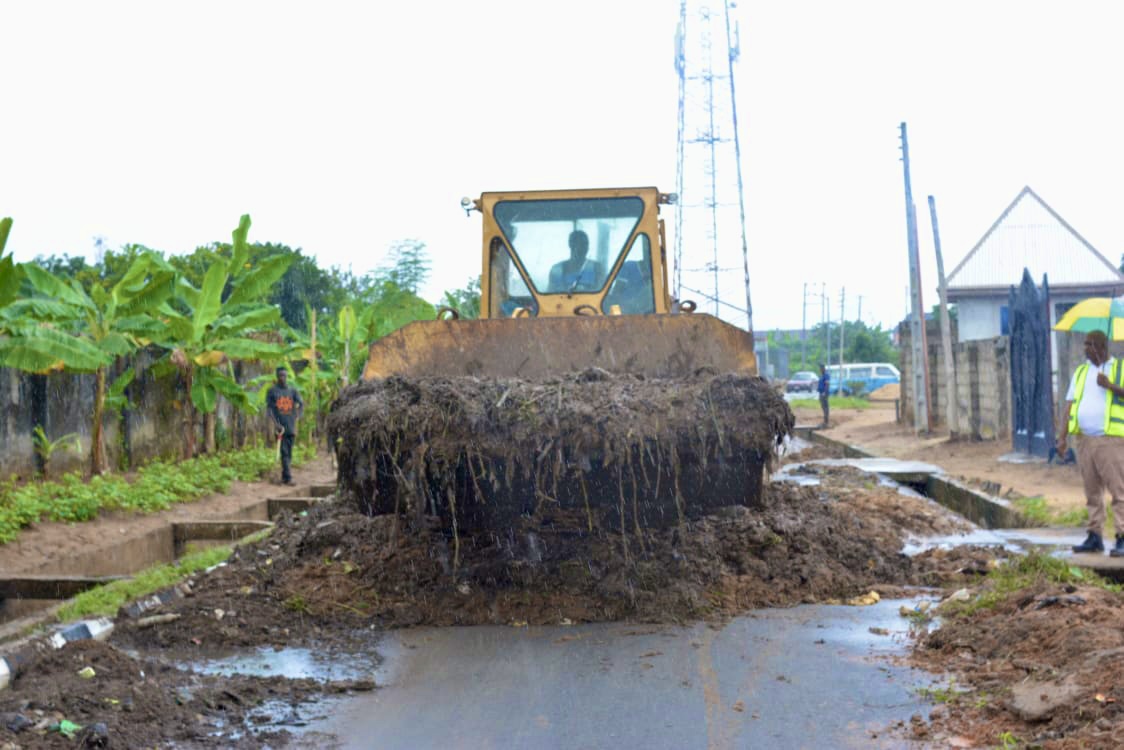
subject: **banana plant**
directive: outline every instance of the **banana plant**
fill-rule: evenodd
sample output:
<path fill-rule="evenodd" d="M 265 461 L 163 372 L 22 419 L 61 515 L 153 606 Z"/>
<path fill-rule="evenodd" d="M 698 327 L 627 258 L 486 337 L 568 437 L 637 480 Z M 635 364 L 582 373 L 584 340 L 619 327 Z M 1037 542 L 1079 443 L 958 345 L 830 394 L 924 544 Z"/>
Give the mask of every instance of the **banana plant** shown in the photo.
<path fill-rule="evenodd" d="M 351 305 L 344 305 L 333 319 L 307 332 L 295 330 L 290 332 L 293 343 L 288 355 L 289 359 L 303 359 L 310 365 L 293 377 L 292 382 L 304 394 L 312 409 L 318 412 L 321 407 L 332 403 L 340 390 L 354 379 L 353 371 L 361 368 L 365 360 L 355 356 L 365 351 L 367 343 L 378 337 L 374 307 L 366 307 L 358 316 Z M 311 321 L 317 319 L 315 310 L 309 310 L 305 318 Z"/>
<path fill-rule="evenodd" d="M 9 302 L 4 308 L 9 336 L 0 341 L 0 365 L 35 373 L 62 371 L 95 374 L 95 385 L 89 466 L 91 474 L 103 474 L 108 468 L 104 435 L 104 420 L 107 395 L 125 386 L 107 383 L 107 374 L 112 365 L 144 344 L 159 330 L 159 322 L 149 315 L 171 295 L 174 273 L 154 254 L 144 254 L 136 258 L 118 282 L 107 288 L 94 283 L 87 292 L 76 279 L 66 283 L 35 263 L 20 264 L 20 273 L 30 284 L 34 294 Z M 133 377 L 129 370 L 118 379 Z"/>
<path fill-rule="evenodd" d="M 219 396 L 225 397 L 238 409 L 252 412 L 253 406 L 247 393 L 234 377 L 232 360 L 276 360 L 284 353 L 280 344 L 262 339 L 277 332 L 280 315 L 278 307 L 263 302 L 292 261 L 292 256 L 276 256 L 257 261 L 251 257 L 247 237 L 251 222 L 245 214 L 232 234 L 233 242 L 230 260 L 217 258 L 208 269 L 200 287 L 196 288 L 182 276 L 177 279 L 174 295 L 188 312 L 184 313 L 165 303 L 159 315 L 167 333 L 165 341 L 171 351 L 166 360 L 179 370 L 189 396 L 184 402 L 184 458 L 195 455 L 195 412 L 204 414 L 205 447 L 209 453 L 215 450 L 214 416 Z M 223 295 L 229 284 L 230 293 L 224 300 Z"/>
<path fill-rule="evenodd" d="M 4 252 L 6 244 L 13 222 L 9 216 L 0 220 L 0 335 L 5 332 L 4 322 L 7 305 L 17 298 L 19 291 L 21 279 L 20 269 L 14 262 L 11 256 L 5 256 Z"/>

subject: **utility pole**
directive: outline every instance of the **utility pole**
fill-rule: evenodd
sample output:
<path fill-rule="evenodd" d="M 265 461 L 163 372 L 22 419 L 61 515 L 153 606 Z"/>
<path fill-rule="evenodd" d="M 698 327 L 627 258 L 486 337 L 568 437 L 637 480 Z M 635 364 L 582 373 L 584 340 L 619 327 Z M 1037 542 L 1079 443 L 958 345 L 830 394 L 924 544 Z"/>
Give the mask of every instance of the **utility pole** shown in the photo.
<path fill-rule="evenodd" d="M 947 287 L 940 241 L 937 215 L 934 196 L 930 195 L 928 201 L 935 248 L 940 304 L 940 320 L 942 337 L 946 391 L 946 420 L 951 439 L 958 438 L 958 391 L 952 347 L 950 317 L 948 307 Z"/>
<path fill-rule="evenodd" d="M 842 385 L 844 369 L 844 351 L 845 329 L 845 286 L 841 290 L 840 312 L 841 310 L 840 321 L 839 363 L 840 366 L 837 391 L 842 396 Z"/>
<path fill-rule="evenodd" d="M 930 427 L 929 419 L 927 363 L 928 358 L 925 343 L 924 311 L 922 304 L 919 255 L 916 226 L 916 214 L 912 195 L 906 122 L 900 124 L 900 132 L 904 179 L 911 300 L 910 328 L 911 336 L 911 369 L 915 432 L 929 431 Z"/>
<path fill-rule="evenodd" d="M 806 357 L 806 321 L 807 299 L 807 282 L 804 282 L 803 288 L 802 307 L 801 357 L 802 367 L 807 368 Z"/>
<path fill-rule="evenodd" d="M 825 334 L 826 338 L 823 363 L 829 366 L 831 357 L 831 332 L 830 305 L 828 297 L 826 293 L 826 284 L 824 284 L 821 298 L 825 317 Z"/>
<path fill-rule="evenodd" d="M 858 314 L 857 318 L 859 322 L 862 322 L 862 303 L 863 295 L 859 294 L 858 297 Z"/>

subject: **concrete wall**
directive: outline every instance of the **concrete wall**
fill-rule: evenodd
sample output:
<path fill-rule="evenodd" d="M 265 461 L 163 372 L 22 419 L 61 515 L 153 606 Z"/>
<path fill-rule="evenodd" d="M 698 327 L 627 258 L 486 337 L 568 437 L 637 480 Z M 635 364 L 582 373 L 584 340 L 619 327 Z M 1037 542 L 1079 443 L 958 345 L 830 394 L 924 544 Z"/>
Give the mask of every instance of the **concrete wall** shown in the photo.
<path fill-rule="evenodd" d="M 55 374 L 36 376 L 0 367 L 0 478 L 12 475 L 30 476 L 38 466 L 31 436 L 35 424 L 42 423 L 49 439 L 55 440 L 69 433 L 76 433 L 82 442 L 83 454 L 58 449 L 51 458 L 49 471 L 54 474 L 87 468 L 96 378 L 92 375 Z M 134 407 L 121 414 L 107 414 L 104 423 L 106 448 L 111 469 L 139 465 L 159 457 L 181 456 L 183 441 L 183 404 L 187 397 L 177 374 L 156 377 L 151 369 L 161 354 L 157 351 L 141 350 L 131 357 L 137 375 L 126 391 Z M 233 435 L 237 419 L 229 403 L 220 398 L 219 420 Z M 261 416 L 246 419 L 241 435 L 265 432 L 267 417 Z M 202 420 L 197 418 L 197 445 L 202 448 Z M 111 382 L 127 364 L 123 364 L 107 378 Z M 256 371 L 245 375 L 248 379 L 257 375 Z"/>
<path fill-rule="evenodd" d="M 943 350 L 939 323 L 929 320 L 926 331 L 929 363 L 929 402 L 933 431 L 947 430 L 947 398 L 955 398 L 958 431 L 961 437 L 989 440 L 1010 438 L 1011 432 L 1011 400 L 1010 357 L 1007 336 L 982 340 L 956 341 L 956 328 L 953 332 L 953 354 L 955 362 L 956 386 L 955 394 L 946 383 Z M 902 343 L 901 394 L 899 422 L 912 426 L 914 422 L 912 362 L 908 322 L 898 328 Z"/>

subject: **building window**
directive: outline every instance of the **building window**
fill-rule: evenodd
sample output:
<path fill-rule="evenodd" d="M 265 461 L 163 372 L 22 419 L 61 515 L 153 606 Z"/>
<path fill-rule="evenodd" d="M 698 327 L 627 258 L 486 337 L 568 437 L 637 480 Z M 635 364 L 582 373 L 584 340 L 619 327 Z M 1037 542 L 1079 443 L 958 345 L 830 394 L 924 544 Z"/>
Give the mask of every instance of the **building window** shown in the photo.
<path fill-rule="evenodd" d="M 1010 335 L 1010 331 L 1009 310 L 1008 306 L 1000 306 L 1000 334 L 1005 336 Z"/>

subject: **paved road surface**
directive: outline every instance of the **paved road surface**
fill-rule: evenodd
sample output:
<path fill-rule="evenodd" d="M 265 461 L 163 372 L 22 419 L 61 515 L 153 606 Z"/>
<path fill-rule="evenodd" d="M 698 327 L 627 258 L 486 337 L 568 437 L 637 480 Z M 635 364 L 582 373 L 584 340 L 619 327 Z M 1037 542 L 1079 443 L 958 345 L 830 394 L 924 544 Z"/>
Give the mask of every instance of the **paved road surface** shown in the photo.
<path fill-rule="evenodd" d="M 769 748 L 883 748 L 916 747 L 900 739 L 881 737 L 882 728 L 928 710 L 913 688 L 935 683 L 933 676 L 892 665 L 890 657 L 904 652 L 906 623 L 897 611 L 902 601 L 887 601 L 871 607 L 812 605 L 783 610 L 762 610 L 721 625 L 677 627 L 620 624 L 539 628 L 483 627 L 411 630 L 391 636 L 379 646 L 388 655 L 380 690 L 334 705 L 329 719 L 309 728 L 336 733 L 343 748 L 369 749 L 606 748 L 684 749 Z M 891 636 L 869 633 L 871 626 L 890 629 Z"/>

